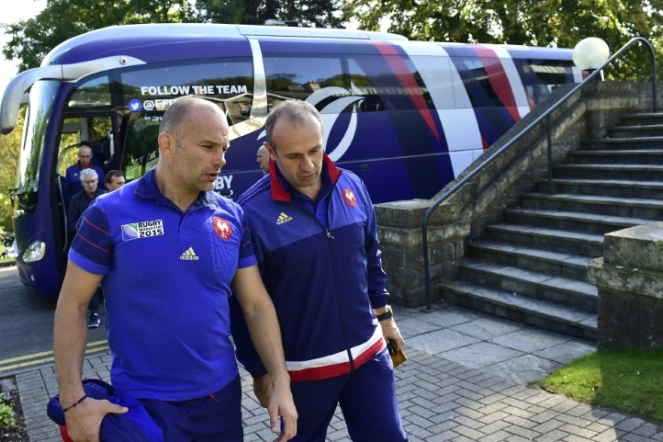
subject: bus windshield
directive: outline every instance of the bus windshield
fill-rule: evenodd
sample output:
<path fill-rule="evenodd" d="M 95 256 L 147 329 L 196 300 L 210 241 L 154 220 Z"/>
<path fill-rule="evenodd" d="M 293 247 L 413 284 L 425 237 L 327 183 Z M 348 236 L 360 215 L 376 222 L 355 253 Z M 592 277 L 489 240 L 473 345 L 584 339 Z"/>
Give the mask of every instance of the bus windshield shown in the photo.
<path fill-rule="evenodd" d="M 16 193 L 18 194 L 37 191 L 42 159 L 42 150 L 47 128 L 60 82 L 56 81 L 38 81 L 31 88 L 29 94 L 29 106 L 26 118 L 22 151 L 20 152 L 19 166 L 17 170 Z"/>

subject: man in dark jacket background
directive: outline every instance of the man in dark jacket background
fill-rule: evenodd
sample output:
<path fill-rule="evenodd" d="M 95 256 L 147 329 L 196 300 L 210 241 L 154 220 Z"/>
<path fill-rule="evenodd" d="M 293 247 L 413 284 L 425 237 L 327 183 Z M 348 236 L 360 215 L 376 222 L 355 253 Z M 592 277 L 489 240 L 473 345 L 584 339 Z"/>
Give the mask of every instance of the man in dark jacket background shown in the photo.
<path fill-rule="evenodd" d="M 77 194 L 83 190 L 82 183 L 81 174 L 84 170 L 91 169 L 96 171 L 99 181 L 104 181 L 105 172 L 102 166 L 93 161 L 93 152 L 91 145 L 88 141 L 81 141 L 79 144 L 78 155 L 79 161 L 75 164 L 67 168 L 65 177 L 64 188 L 65 201 L 68 207 L 73 196 Z"/>
<path fill-rule="evenodd" d="M 374 209 L 364 183 L 352 172 L 337 168 L 324 153 L 322 118 L 314 106 L 302 101 L 284 101 L 271 111 L 265 124 L 267 140 L 265 146 L 270 155 L 269 174 L 261 179 L 238 199 L 247 219 L 262 278 L 277 310 L 294 401 L 299 415 L 298 434 L 292 441 L 324 442 L 328 426 L 336 408 L 340 403 L 351 439 L 355 441 L 403 442 L 408 440 L 400 419 L 392 362 L 386 348 L 388 339 L 399 350 L 404 343 L 387 302 L 386 275 L 382 268 Z M 231 323 L 239 360 L 254 378 L 254 390 L 261 404 L 266 404 L 270 394 L 270 384 L 264 367 L 253 347 L 239 308 L 235 302 Z"/>
<path fill-rule="evenodd" d="M 83 190 L 72 197 L 69 206 L 67 222 L 69 231 L 70 244 L 76 234 L 76 226 L 79 219 L 95 198 L 107 192 L 98 185 L 99 181 L 99 176 L 94 168 L 87 168 L 80 171 L 79 176 Z M 88 328 L 96 328 L 100 326 L 99 307 L 100 299 L 102 294 L 99 288 L 91 300 L 88 308 L 89 312 Z"/>

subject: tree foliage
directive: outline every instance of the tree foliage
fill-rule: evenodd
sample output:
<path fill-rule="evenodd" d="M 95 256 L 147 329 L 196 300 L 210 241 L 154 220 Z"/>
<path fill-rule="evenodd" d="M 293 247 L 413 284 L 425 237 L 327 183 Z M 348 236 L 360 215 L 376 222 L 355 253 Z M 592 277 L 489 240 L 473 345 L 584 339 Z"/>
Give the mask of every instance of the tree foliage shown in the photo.
<path fill-rule="evenodd" d="M 294 20 L 304 27 L 340 27 L 342 23 L 341 14 L 342 0 L 197 0 L 193 2 L 189 0 L 48 0 L 46 8 L 35 17 L 24 21 L 2 25 L 10 40 L 3 49 L 3 54 L 8 60 L 19 60 L 20 71 L 39 66 L 41 61 L 50 50 L 70 38 L 93 30 L 115 25 L 148 23 L 193 22 L 246 24 L 264 24 L 267 19 Z"/>
<path fill-rule="evenodd" d="M 347 6 L 352 5 L 352 10 L 345 18 L 357 20 L 362 28 L 368 30 L 379 30 L 381 21 L 390 21 L 389 30 L 415 40 L 450 42 L 488 43 L 572 48 L 585 37 L 594 36 L 604 39 L 614 53 L 632 37 L 643 36 L 658 44 L 659 55 L 663 55 L 663 6 L 660 0 L 401 0 L 347 0 Z M 638 73 L 643 66 L 645 74 L 650 65 L 647 58 L 642 59 L 644 52 L 638 51 L 626 56 L 619 69 L 625 74 Z"/>
<path fill-rule="evenodd" d="M 0 136 L 0 227 L 8 230 L 12 230 L 11 223 L 12 210 L 10 196 L 10 189 L 15 187 L 16 179 L 16 173 L 21 143 L 22 132 L 25 119 L 25 106 L 19 112 L 15 129 L 10 134 L 6 135 Z"/>
<path fill-rule="evenodd" d="M 186 21 L 192 17 L 192 9 L 190 3 L 185 0 L 48 0 L 46 8 L 35 17 L 27 20 L 16 23 L 3 25 L 10 39 L 2 51 L 5 58 L 20 61 L 19 70 L 23 70 L 39 66 L 41 61 L 50 50 L 68 39 L 89 31 L 115 25 L 128 24 L 178 22 Z"/>
<path fill-rule="evenodd" d="M 196 7 L 198 11 L 197 19 L 204 22 L 246 24 L 263 24 L 269 19 L 297 21 L 301 27 L 330 27 L 337 28 L 342 26 L 342 15 L 340 11 L 342 7 L 342 0 L 196 0 Z"/>

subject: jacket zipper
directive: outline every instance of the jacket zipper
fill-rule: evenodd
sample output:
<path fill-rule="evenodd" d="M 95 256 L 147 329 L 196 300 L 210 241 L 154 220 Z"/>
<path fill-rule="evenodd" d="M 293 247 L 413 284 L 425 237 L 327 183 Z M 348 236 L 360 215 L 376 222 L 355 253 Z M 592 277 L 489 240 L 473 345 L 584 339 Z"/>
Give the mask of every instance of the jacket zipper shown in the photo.
<path fill-rule="evenodd" d="M 304 209 L 303 211 L 316 219 L 324 231 L 328 239 L 329 249 L 332 260 L 332 270 L 333 274 L 335 291 L 338 305 L 338 309 L 340 318 L 341 328 L 347 353 L 349 358 L 351 373 L 355 369 L 354 364 L 354 360 L 348 343 L 346 326 L 342 314 L 342 304 L 339 295 L 337 270 L 336 267 L 332 241 L 334 240 L 334 236 L 331 233 L 329 228 L 325 229 L 325 226 L 320 221 L 315 214 L 312 214 L 308 211 Z M 330 224 L 329 215 L 333 190 L 328 196 L 327 207 L 327 219 L 328 225 Z"/>
<path fill-rule="evenodd" d="M 348 345 L 347 334 L 344 318 L 342 316 L 342 308 L 341 301 L 339 295 L 337 272 L 336 267 L 332 241 L 334 238 L 329 229 L 326 229 L 329 247 L 332 260 L 332 268 L 334 279 L 334 283 L 339 312 L 341 327 L 344 338 L 346 349 L 349 359 L 351 372 L 355 370 L 354 364 L 354 360 L 352 355 L 351 350 Z M 329 214 L 329 205 L 327 214 Z M 329 224 L 329 217 L 328 222 Z"/>

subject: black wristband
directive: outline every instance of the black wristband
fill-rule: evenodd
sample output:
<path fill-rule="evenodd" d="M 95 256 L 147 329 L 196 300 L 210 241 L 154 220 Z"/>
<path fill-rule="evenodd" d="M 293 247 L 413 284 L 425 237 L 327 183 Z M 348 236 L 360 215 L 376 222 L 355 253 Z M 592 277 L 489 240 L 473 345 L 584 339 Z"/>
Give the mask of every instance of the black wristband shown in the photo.
<path fill-rule="evenodd" d="M 388 307 L 386 312 L 376 316 L 377 320 L 381 322 L 385 320 L 391 319 L 393 316 L 392 308 Z"/>
<path fill-rule="evenodd" d="M 86 393 L 84 396 L 72 405 L 68 407 L 63 409 L 63 413 L 65 413 L 71 409 L 75 407 L 88 397 Z"/>

